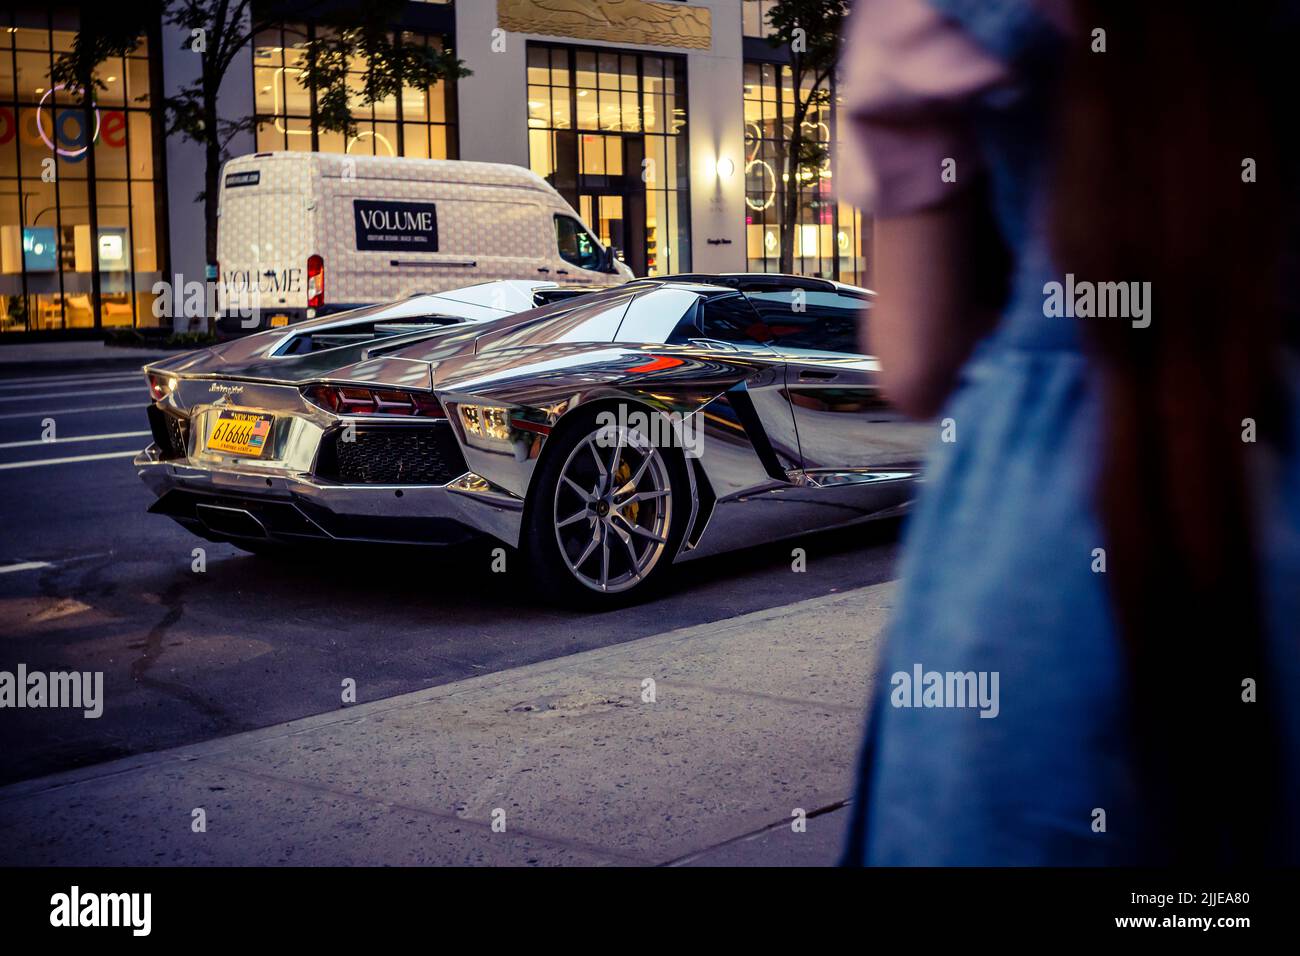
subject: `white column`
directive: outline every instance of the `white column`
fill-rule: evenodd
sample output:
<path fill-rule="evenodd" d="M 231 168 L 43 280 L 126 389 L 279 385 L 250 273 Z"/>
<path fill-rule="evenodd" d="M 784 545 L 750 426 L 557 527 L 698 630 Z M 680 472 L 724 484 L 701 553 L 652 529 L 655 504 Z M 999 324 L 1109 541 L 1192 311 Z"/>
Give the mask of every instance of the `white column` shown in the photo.
<path fill-rule="evenodd" d="M 693 271 L 722 273 L 745 270 L 744 191 L 743 50 L 742 37 L 741 0 L 711 0 L 706 4 L 712 8 L 712 50 L 688 52 L 688 128 L 691 169 L 690 197 Z M 719 161 L 731 160 L 731 176 L 719 176 Z"/>
<path fill-rule="evenodd" d="M 528 168 L 526 39 L 524 34 L 497 32 L 497 5 L 495 0 L 477 0 L 469 3 L 457 3 L 455 53 L 473 73 L 458 81 L 458 101 L 460 158 L 466 160 L 508 163 Z"/>

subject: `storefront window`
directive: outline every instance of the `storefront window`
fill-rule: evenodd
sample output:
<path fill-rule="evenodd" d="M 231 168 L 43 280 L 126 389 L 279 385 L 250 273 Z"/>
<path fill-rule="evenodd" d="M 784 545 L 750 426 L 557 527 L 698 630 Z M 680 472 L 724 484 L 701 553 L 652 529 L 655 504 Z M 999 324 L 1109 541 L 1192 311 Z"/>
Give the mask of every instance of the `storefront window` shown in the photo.
<path fill-rule="evenodd" d="M 744 66 L 745 181 L 747 269 L 760 272 L 779 272 L 781 227 L 786 191 L 793 189 L 798 193 L 796 226 L 793 239 L 794 272 L 855 283 L 865 282 L 864 229 L 862 213 L 845 203 L 837 202 L 833 194 L 836 139 L 833 107 L 816 107 L 804 121 L 804 136 L 826 146 L 826 158 L 817 170 L 805 168 L 792 176 L 788 153 L 795 99 L 791 70 L 781 64 L 749 62 Z"/>
<path fill-rule="evenodd" d="M 155 326 L 152 286 L 161 279 L 154 172 L 155 120 L 150 110 L 148 46 L 144 37 L 128 57 L 107 60 L 99 70 L 107 88 L 97 93 L 89 123 L 75 97 L 50 83 L 54 58 L 71 47 L 77 26 L 60 15 L 51 22 L 43 13 L 5 21 L 0 33 L 0 330 L 25 332 L 121 326 Z"/>
<path fill-rule="evenodd" d="M 258 33 L 253 48 L 255 106 L 259 119 L 256 148 L 260 151 L 288 150 L 439 159 L 457 159 L 454 84 L 443 82 L 424 88 L 406 87 L 401 94 L 365 106 L 361 101 L 365 70 L 365 61 L 357 57 L 350 65 L 348 82 L 357 128 L 352 136 L 313 127 L 313 92 L 301 82 L 303 50 L 313 26 L 288 24 Z M 442 39 L 406 31 L 399 36 L 403 44 L 441 47 Z"/>
<path fill-rule="evenodd" d="M 537 43 L 528 44 L 527 92 L 530 165 L 570 202 L 603 243 L 618 248 L 638 276 L 690 271 L 689 180 L 686 137 L 686 64 L 684 58 Z"/>

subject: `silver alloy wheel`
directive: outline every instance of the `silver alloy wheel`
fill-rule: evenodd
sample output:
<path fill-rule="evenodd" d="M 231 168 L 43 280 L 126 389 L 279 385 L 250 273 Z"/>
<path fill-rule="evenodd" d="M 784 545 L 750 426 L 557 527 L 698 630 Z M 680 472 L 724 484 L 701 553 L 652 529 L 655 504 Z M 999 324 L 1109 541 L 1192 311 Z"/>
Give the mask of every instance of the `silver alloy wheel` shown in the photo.
<path fill-rule="evenodd" d="M 608 593 L 624 591 L 641 582 L 660 561 L 666 548 L 672 517 L 671 485 L 667 465 L 658 449 L 639 432 L 610 425 L 587 435 L 571 452 L 561 470 L 553 501 L 553 520 L 558 548 L 573 576 L 591 590 Z"/>

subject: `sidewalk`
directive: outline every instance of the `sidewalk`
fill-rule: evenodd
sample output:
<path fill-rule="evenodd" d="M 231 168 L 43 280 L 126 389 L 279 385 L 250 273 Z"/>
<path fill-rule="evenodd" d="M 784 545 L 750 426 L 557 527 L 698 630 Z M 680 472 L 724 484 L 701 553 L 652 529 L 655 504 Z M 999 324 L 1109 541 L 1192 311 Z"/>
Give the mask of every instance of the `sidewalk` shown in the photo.
<path fill-rule="evenodd" d="M 886 583 L 470 679 L 197 745 L 102 764 L 0 788 L 0 864 L 108 865 L 355 864 L 646 864 L 727 865 L 834 864 L 840 855 L 868 680 L 895 587 Z M 807 832 L 794 834 L 789 825 L 796 807 L 808 812 Z M 190 830 L 195 807 L 206 813 L 206 833 Z M 645 679 L 654 680 L 655 703 L 641 701 Z M 493 832 L 493 813 L 504 812 L 505 832 Z"/>
<path fill-rule="evenodd" d="M 0 376 L 13 376 L 28 372 L 37 375 L 58 371 L 121 370 L 136 370 L 145 363 L 167 356 L 179 354 L 179 350 L 166 350 L 107 346 L 102 340 L 0 343 Z"/>

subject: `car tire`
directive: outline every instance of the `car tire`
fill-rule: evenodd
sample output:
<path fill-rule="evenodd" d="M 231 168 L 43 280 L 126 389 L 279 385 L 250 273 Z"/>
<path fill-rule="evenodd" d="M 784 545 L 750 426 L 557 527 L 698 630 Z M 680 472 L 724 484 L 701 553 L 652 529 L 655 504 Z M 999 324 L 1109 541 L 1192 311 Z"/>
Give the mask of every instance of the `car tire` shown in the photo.
<path fill-rule="evenodd" d="M 690 515 L 691 495 L 687 465 L 679 448 L 658 447 L 638 430 L 610 422 L 600 408 L 579 411 L 553 432 L 534 476 L 525 513 L 521 544 L 532 584 L 543 599 L 587 611 L 623 607 L 652 595 L 663 583 L 681 543 Z"/>

